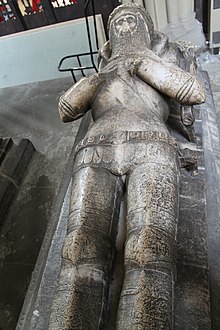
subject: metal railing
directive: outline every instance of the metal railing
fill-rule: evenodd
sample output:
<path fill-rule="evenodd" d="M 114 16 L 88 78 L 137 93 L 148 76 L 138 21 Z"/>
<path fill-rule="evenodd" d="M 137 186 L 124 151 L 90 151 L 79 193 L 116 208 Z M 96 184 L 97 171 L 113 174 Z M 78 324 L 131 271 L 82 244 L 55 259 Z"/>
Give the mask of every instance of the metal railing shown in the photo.
<path fill-rule="evenodd" d="M 96 73 L 98 70 L 97 66 L 95 62 L 95 57 L 98 53 L 99 46 L 98 39 L 97 25 L 96 22 L 95 9 L 94 0 L 85 0 L 85 6 L 84 10 L 85 14 L 85 19 L 87 35 L 89 48 L 89 52 L 71 55 L 66 56 L 62 58 L 58 66 L 58 70 L 61 72 L 70 72 L 75 83 L 77 80 L 75 73 L 80 72 L 82 76 L 86 77 L 85 76 L 85 71 L 93 69 Z M 91 35 L 88 18 L 88 8 L 91 3 L 94 29 L 95 33 L 95 44 L 96 50 L 93 50 L 92 44 Z M 62 67 L 66 60 L 68 60 L 71 59 L 76 60 L 78 65 L 73 67 L 65 68 Z M 86 57 L 90 57 L 91 65 L 87 66 L 89 65 L 83 66 L 82 64 L 82 60 Z"/>
<path fill-rule="evenodd" d="M 93 70 L 97 73 L 97 56 L 99 47 L 98 40 L 98 36 L 96 20 L 96 14 L 102 14 L 105 29 L 107 18 L 113 8 L 120 4 L 119 0 L 36 0 L 0 0 L 0 36 L 2 36 L 30 29 L 74 19 L 79 18 L 85 18 L 86 30 L 88 45 L 88 52 L 84 53 L 69 55 L 62 58 L 59 63 L 58 68 L 59 72 L 64 72 L 69 71 L 76 83 L 76 73 L 78 72 L 84 77 L 86 70 Z M 74 65 L 66 66 L 67 61 L 73 58 Z M 91 22 L 88 17 L 92 17 L 92 21 L 94 33 L 91 36 Z M 84 62 L 88 63 L 88 57 L 91 64 L 87 65 L 83 65 Z M 93 35 L 95 38 L 95 43 L 93 39 Z"/>

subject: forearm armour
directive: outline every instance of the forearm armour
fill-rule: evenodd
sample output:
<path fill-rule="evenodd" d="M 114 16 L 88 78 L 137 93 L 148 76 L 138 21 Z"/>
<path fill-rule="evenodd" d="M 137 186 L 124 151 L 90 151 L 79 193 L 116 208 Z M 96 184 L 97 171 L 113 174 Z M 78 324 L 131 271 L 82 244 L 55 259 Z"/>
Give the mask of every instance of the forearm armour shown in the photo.
<path fill-rule="evenodd" d="M 187 105 L 191 105 L 203 103 L 205 100 L 205 94 L 204 89 L 202 85 L 196 78 L 196 77 L 173 64 L 164 62 L 158 57 L 154 55 L 155 56 L 150 56 L 138 62 L 136 69 L 136 73 L 138 77 L 166 95 L 176 100 L 181 104 Z"/>
<path fill-rule="evenodd" d="M 75 84 L 64 94 L 60 98 L 58 106 L 59 113 L 62 121 L 65 122 L 70 122 L 78 119 L 84 115 L 89 109 L 98 90 L 102 82 L 99 78 L 97 74 L 95 74 L 90 77 L 81 79 Z"/>

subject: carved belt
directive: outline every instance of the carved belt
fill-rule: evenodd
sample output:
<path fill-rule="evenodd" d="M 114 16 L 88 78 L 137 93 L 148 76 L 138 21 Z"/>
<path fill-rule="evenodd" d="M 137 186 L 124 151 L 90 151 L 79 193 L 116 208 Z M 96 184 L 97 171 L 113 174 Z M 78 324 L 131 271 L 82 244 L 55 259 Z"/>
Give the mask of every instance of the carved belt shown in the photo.
<path fill-rule="evenodd" d="M 77 152 L 85 147 L 86 147 L 94 145 L 116 145 L 128 142 L 136 141 L 140 142 L 143 141 L 152 141 L 163 142 L 172 146 L 177 149 L 177 143 L 175 139 L 170 135 L 168 133 L 160 132 L 152 131 L 154 132 L 144 131 L 126 131 L 124 132 L 116 132 L 111 134 L 105 135 L 100 135 L 83 139 L 76 147 L 75 151 Z"/>

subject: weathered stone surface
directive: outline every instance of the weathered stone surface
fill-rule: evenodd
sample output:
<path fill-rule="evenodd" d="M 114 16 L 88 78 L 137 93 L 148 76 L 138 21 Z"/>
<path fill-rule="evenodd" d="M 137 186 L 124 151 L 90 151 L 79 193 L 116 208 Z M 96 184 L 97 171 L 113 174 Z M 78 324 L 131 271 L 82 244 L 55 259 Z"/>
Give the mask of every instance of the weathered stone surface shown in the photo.
<path fill-rule="evenodd" d="M 14 330 L 22 307 L 34 267 L 51 214 L 54 202 L 74 141 L 80 122 L 63 125 L 56 110 L 59 96 L 72 85 L 72 77 L 42 82 L 8 88 L 0 89 L 0 115 L 1 119 L 0 130 L 0 136 L 10 136 L 16 144 L 23 138 L 28 139 L 32 142 L 36 150 L 22 180 L 19 190 L 2 227 L 0 240 L 1 260 L 0 281 L 1 285 L 0 328 L 7 330 Z"/>
<path fill-rule="evenodd" d="M 208 264 L 207 235 L 206 201 L 205 190 L 204 164 L 201 160 L 201 153 L 199 163 L 199 168 L 197 172 L 192 175 L 185 170 L 182 170 L 181 177 L 180 204 L 177 243 L 177 269 L 175 291 L 175 329 L 189 329 L 193 326 L 197 329 L 211 329 L 210 314 L 210 300 L 209 287 Z"/>
<path fill-rule="evenodd" d="M 171 106 L 170 98 L 173 98 L 172 109 L 189 138 L 193 141 L 192 127 L 194 119 L 192 105 L 204 102 L 204 89 L 195 75 L 195 60 L 189 44 L 170 44 L 166 37 L 155 31 L 150 16 L 142 7 L 135 5 L 123 5 L 116 8 L 109 18 L 109 41 L 101 52 L 104 56 L 98 73 L 88 78 L 83 78 L 62 96 L 59 103 L 59 111 L 63 121 L 74 121 L 91 109 L 93 121 L 84 139 L 79 143 L 76 149 L 69 220 L 62 255 L 63 259 L 57 293 L 54 300 L 48 329 L 60 328 L 69 329 L 100 329 L 106 326 L 109 284 L 114 262 L 120 202 L 124 191 L 127 204 L 126 239 L 124 250 L 124 273 L 117 313 L 116 329 L 173 329 L 173 294 L 176 242 L 179 202 L 179 181 L 180 165 L 176 140 L 172 138 L 166 125 Z M 80 297 L 85 288 L 88 298 L 87 304 L 92 306 L 92 317 Z M 191 158 L 189 152 L 189 163 L 185 162 L 191 171 L 196 162 L 195 157 Z M 182 153 L 182 163 L 184 166 L 184 152 Z"/>
<path fill-rule="evenodd" d="M 183 169 L 182 170 L 181 180 L 183 180 L 183 185 L 181 185 L 179 219 L 177 243 L 178 249 L 176 253 L 178 257 L 176 277 L 175 298 L 175 324 L 174 329 L 189 329 L 197 323 L 197 329 L 203 328 L 209 329 L 210 325 L 208 281 L 207 256 L 206 241 L 207 239 L 206 222 L 204 210 L 206 202 L 204 198 L 204 174 L 203 172 L 204 162 L 201 151 L 202 135 L 202 127 L 201 117 L 203 116 L 202 111 L 207 108 L 207 103 L 196 112 L 195 130 L 199 156 L 199 171 L 190 173 Z M 49 250 L 43 248 L 34 274 L 22 313 L 17 326 L 17 330 L 26 329 L 48 329 L 49 315 L 51 308 L 51 304 L 56 288 L 58 275 L 60 270 L 60 256 L 66 229 L 69 209 L 68 206 L 70 202 L 70 193 L 69 191 L 64 201 L 63 208 L 59 219 L 59 212 L 53 217 L 54 225 L 57 229 L 53 237 L 52 244 L 50 238 L 52 230 L 48 227 L 48 233 L 45 238 L 45 243 Z M 116 306 L 111 304 L 106 329 L 114 329 L 115 310 Z M 119 280 L 118 274 L 113 274 L 113 280 L 111 283 L 110 288 L 114 286 Z M 208 208 L 213 212 L 217 209 L 213 204 L 213 200 L 208 200 Z M 201 268 L 198 262 L 194 264 L 197 254 L 200 256 Z M 192 217 L 188 209 L 188 201 L 193 214 Z M 206 125 L 212 125 L 207 117 Z M 208 88 L 207 94 L 208 98 L 211 92 Z M 121 263 L 124 258 L 120 257 L 118 262 Z M 200 246 L 202 248 L 203 256 L 199 251 Z M 204 153 L 210 153 L 209 147 Z M 197 184 L 197 178 L 199 183 L 199 190 Z M 82 134 L 83 127 L 79 130 Z M 113 323 L 109 318 L 113 318 Z M 68 176 L 70 177 L 71 168 Z"/>
<path fill-rule="evenodd" d="M 26 169 L 32 157 L 35 150 L 32 144 L 29 140 L 23 140 L 17 145 L 13 144 L 10 139 L 7 139 L 1 143 L 2 148 L 1 149 L 1 159 L 2 159 L 0 167 L 0 221 L 1 226 L 6 216 L 10 206 L 18 190 Z"/>
<path fill-rule="evenodd" d="M 6 138 L 2 139 L 1 137 L 0 142 L 0 164 L 1 164 L 5 157 L 7 153 L 13 144 L 13 142 L 11 138 Z"/>
<path fill-rule="evenodd" d="M 80 125 L 75 141 L 75 143 L 64 173 L 59 190 L 53 205 L 54 205 L 40 251 L 32 276 L 31 280 L 20 315 L 16 328 L 18 330 L 23 330 L 34 329 L 43 330 L 48 329 L 49 317 L 51 310 L 52 303 L 56 289 L 61 266 L 61 250 L 66 233 L 67 227 L 67 222 L 69 213 L 71 182 L 72 169 L 74 162 L 74 157 L 73 157 L 76 144 L 84 137 L 91 121 L 90 112 L 83 119 Z"/>
<path fill-rule="evenodd" d="M 179 162 L 177 156 L 176 144 L 166 130 L 162 116 L 167 108 L 162 95 L 155 90 L 160 88 L 160 84 L 142 89 L 139 78 L 143 78 L 145 83 L 149 83 L 146 70 L 137 78 L 133 61 L 127 63 L 126 58 L 111 59 L 100 75 L 102 81 L 97 87 L 100 94 L 92 101 L 92 111 L 94 122 L 90 127 L 85 138 L 78 144 L 73 176 L 72 196 L 68 199 L 71 205 L 66 237 L 64 243 L 62 265 L 59 261 L 61 273 L 52 309 L 50 304 L 55 292 L 54 282 L 47 287 L 41 281 L 37 297 L 37 303 L 31 298 L 36 310 L 29 310 L 26 319 L 29 328 L 37 329 L 95 329 L 100 328 L 117 329 L 156 329 L 189 328 L 195 325 L 209 328 L 209 302 L 207 275 L 207 259 L 205 221 L 204 183 L 201 174 L 201 153 L 198 149 L 199 169 L 197 174 L 195 166 L 196 158 L 187 153 L 188 161 L 183 157 L 183 164 L 191 172 L 181 171 L 182 186 L 180 192 L 180 218 L 178 238 L 176 243 L 179 181 Z M 125 228 L 126 243 L 125 248 L 124 271 L 122 275 L 123 287 L 116 300 L 119 305 L 114 312 L 118 316 L 110 327 L 106 311 L 109 303 L 108 286 L 112 286 L 111 279 L 114 262 L 114 246 L 117 235 L 117 227 L 116 223 L 122 190 L 125 190 L 127 221 Z M 65 94 L 61 101 L 60 106 L 71 119 L 77 119 L 80 110 L 65 104 Z M 71 90 L 71 100 L 78 99 L 81 93 L 77 86 Z M 128 19 L 131 13 L 126 13 L 122 24 L 135 26 L 135 20 L 133 15 L 131 23 Z M 199 305 L 195 303 L 196 292 L 203 293 L 203 298 Z M 41 304 L 47 302 L 47 311 L 51 313 L 50 323 Z M 49 273 L 42 274 L 44 279 L 50 279 L 51 266 L 45 265 Z M 53 241 L 49 255 L 58 250 Z M 174 276 L 177 276 L 174 305 Z M 122 30 L 117 20 L 115 33 Z M 51 295 L 45 299 L 47 289 L 51 287 Z M 189 97 L 188 92 L 184 90 L 184 102 Z M 187 269 L 196 270 L 196 274 L 188 274 Z M 197 195 L 193 192 L 196 186 L 201 189 Z M 122 45 L 121 57 L 127 49 Z M 175 259 L 177 253 L 177 272 L 175 272 Z M 189 150 L 193 146 L 184 140 Z M 21 321 L 17 329 L 25 328 Z M 156 58 L 149 52 L 150 61 Z M 148 97 L 147 101 L 143 103 L 143 96 Z M 199 240 L 196 231 L 200 233 L 201 243 Z M 155 107 L 150 108 L 150 99 Z M 82 112 L 87 112 L 83 103 Z M 65 211 L 64 228 L 67 220 Z M 92 80 L 88 79 L 88 89 Z M 103 108 L 109 111 L 102 114 Z M 99 77 L 95 76 L 95 85 Z M 187 197 L 189 201 L 188 208 L 186 202 Z M 59 245 L 61 250 L 61 241 L 59 237 Z M 122 17 L 116 15 L 116 20 Z M 180 318 L 186 323 L 180 323 Z M 110 210 L 117 211 L 110 214 Z M 58 275 L 56 267 L 56 280 Z M 178 100 L 180 95 L 175 95 Z M 156 115 L 153 110 L 158 111 Z"/>
<path fill-rule="evenodd" d="M 219 119 L 219 108 L 215 107 L 215 105 L 207 72 L 203 72 L 203 76 L 205 83 L 207 95 L 207 99 L 205 105 L 201 107 L 201 115 L 203 127 L 203 140 L 205 164 L 206 194 L 207 206 L 208 240 L 209 273 L 210 297 L 212 328 L 214 330 L 218 330 L 220 326 L 220 257 L 219 259 L 220 251 L 220 247 L 219 243 L 220 239 L 220 202 L 219 198 L 220 194 L 220 155 L 219 148 L 220 142 Z M 217 63 L 215 70 L 218 70 L 219 64 Z M 218 87 L 214 85 L 214 93 Z M 214 70 L 213 63 L 211 63 L 212 70 Z"/>

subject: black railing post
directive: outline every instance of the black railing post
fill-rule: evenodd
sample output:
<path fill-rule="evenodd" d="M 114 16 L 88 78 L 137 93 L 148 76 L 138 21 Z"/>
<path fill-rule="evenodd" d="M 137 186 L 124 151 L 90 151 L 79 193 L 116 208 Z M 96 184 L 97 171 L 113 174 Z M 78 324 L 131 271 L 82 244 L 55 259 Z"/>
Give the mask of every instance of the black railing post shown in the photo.
<path fill-rule="evenodd" d="M 98 38 L 97 26 L 96 22 L 96 18 L 95 14 L 96 16 L 95 9 L 94 0 L 91 0 L 92 6 L 92 10 L 93 20 L 95 32 L 96 44 L 97 50 L 99 49 Z"/>
<path fill-rule="evenodd" d="M 90 0 L 85 0 L 85 17 L 87 32 L 87 34 L 89 46 L 91 58 L 91 61 L 93 66 L 97 73 L 98 70 L 96 66 L 94 61 L 92 45 L 90 31 L 88 19 L 88 13 L 87 13 L 89 2 L 90 4 Z M 93 11 L 93 19 L 95 19 L 95 14 Z M 97 31 L 95 28 L 95 33 L 97 33 Z M 97 41 L 97 36 L 96 39 Z M 94 10 L 94 7 L 93 8 Z"/>

